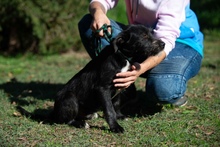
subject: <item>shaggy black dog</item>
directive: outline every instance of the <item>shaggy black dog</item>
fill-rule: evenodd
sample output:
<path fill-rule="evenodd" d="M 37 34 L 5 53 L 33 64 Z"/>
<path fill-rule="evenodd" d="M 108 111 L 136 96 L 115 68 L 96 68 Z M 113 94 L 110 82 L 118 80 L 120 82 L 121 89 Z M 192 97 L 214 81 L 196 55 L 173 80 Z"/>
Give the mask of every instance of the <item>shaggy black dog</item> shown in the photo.
<path fill-rule="evenodd" d="M 116 95 L 118 89 L 114 87 L 113 80 L 118 72 L 126 71 L 130 69 L 130 65 L 134 65 L 138 68 L 141 68 L 138 65 L 150 56 L 156 55 L 163 50 L 165 44 L 161 41 L 152 37 L 151 30 L 141 25 L 130 25 L 116 37 L 112 43 L 108 46 L 104 48 L 98 56 L 93 59 L 79 72 L 71 79 L 68 82 L 57 94 L 54 106 L 54 116 L 58 123 L 65 123 L 79 127 L 85 127 L 86 124 L 84 120 L 86 115 L 92 114 L 101 108 L 104 112 L 105 118 L 109 126 L 111 131 L 117 133 L 121 133 L 125 130 L 117 123 L 117 118 L 122 117 L 120 110 L 120 103 L 122 100 L 123 94 L 120 93 Z M 135 90 L 135 86 L 131 85 L 126 91 L 127 92 Z M 134 98 L 133 91 L 132 94 L 127 94 Z M 127 98 L 123 98 L 125 102 Z"/>

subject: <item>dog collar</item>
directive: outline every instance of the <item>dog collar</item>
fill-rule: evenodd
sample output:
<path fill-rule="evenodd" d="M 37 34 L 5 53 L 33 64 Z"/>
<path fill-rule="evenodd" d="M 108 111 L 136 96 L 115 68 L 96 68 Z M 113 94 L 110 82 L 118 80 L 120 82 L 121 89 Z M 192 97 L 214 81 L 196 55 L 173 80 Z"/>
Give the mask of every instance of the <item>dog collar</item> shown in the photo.
<path fill-rule="evenodd" d="M 120 55 L 131 63 L 132 59 L 130 56 L 130 58 L 125 55 L 119 50 L 116 51 L 120 54 Z"/>

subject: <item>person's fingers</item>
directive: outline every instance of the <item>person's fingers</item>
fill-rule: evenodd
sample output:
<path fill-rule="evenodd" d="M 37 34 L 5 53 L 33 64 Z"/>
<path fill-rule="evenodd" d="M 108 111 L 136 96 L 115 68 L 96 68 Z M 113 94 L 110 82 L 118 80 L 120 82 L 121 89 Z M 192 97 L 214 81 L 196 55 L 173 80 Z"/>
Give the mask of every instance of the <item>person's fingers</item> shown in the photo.
<path fill-rule="evenodd" d="M 112 30 L 111 27 L 108 27 L 107 30 L 110 35 L 112 34 Z"/>
<path fill-rule="evenodd" d="M 117 78 L 113 80 L 113 83 L 124 83 L 132 81 L 133 83 L 136 79 L 136 77 L 134 76 L 128 76 L 130 77 Z"/>
<path fill-rule="evenodd" d="M 97 23 L 93 22 L 90 27 L 94 33 L 98 36 L 101 36 L 102 38 L 103 34 L 103 30 L 100 28 L 104 25 L 100 23 Z"/>
<path fill-rule="evenodd" d="M 113 86 L 120 88 L 123 88 L 121 89 L 129 87 L 132 83 L 135 83 L 131 81 L 130 82 L 122 83 L 117 83 Z"/>
<path fill-rule="evenodd" d="M 116 74 L 116 77 L 125 77 L 136 76 L 137 72 L 135 70 L 131 70 L 133 71 L 121 72 Z"/>
<path fill-rule="evenodd" d="M 100 30 L 97 34 L 99 35 L 97 36 L 103 37 L 104 35 L 103 30 Z"/>

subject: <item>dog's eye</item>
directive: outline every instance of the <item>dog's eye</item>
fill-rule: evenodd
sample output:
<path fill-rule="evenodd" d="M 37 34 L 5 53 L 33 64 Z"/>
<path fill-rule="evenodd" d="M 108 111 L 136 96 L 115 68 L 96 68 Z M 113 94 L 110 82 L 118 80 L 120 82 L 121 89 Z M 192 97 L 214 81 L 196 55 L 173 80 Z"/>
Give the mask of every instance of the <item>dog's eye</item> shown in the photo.
<path fill-rule="evenodd" d="M 150 38 L 149 37 L 147 34 L 143 34 L 143 38 L 146 39 Z"/>

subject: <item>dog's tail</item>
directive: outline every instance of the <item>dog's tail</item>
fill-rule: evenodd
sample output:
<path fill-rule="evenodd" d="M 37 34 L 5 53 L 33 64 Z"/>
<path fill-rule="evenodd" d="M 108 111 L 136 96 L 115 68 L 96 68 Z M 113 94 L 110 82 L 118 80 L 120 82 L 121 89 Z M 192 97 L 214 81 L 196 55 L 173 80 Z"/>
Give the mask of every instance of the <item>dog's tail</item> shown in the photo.
<path fill-rule="evenodd" d="M 33 113 L 29 112 L 22 107 L 21 106 L 17 106 L 16 108 L 21 114 L 22 115 L 31 119 L 45 123 L 51 123 L 53 121 L 53 117 L 51 116 L 53 116 L 53 112 L 49 112 L 51 113 L 45 115 L 41 114 Z"/>

